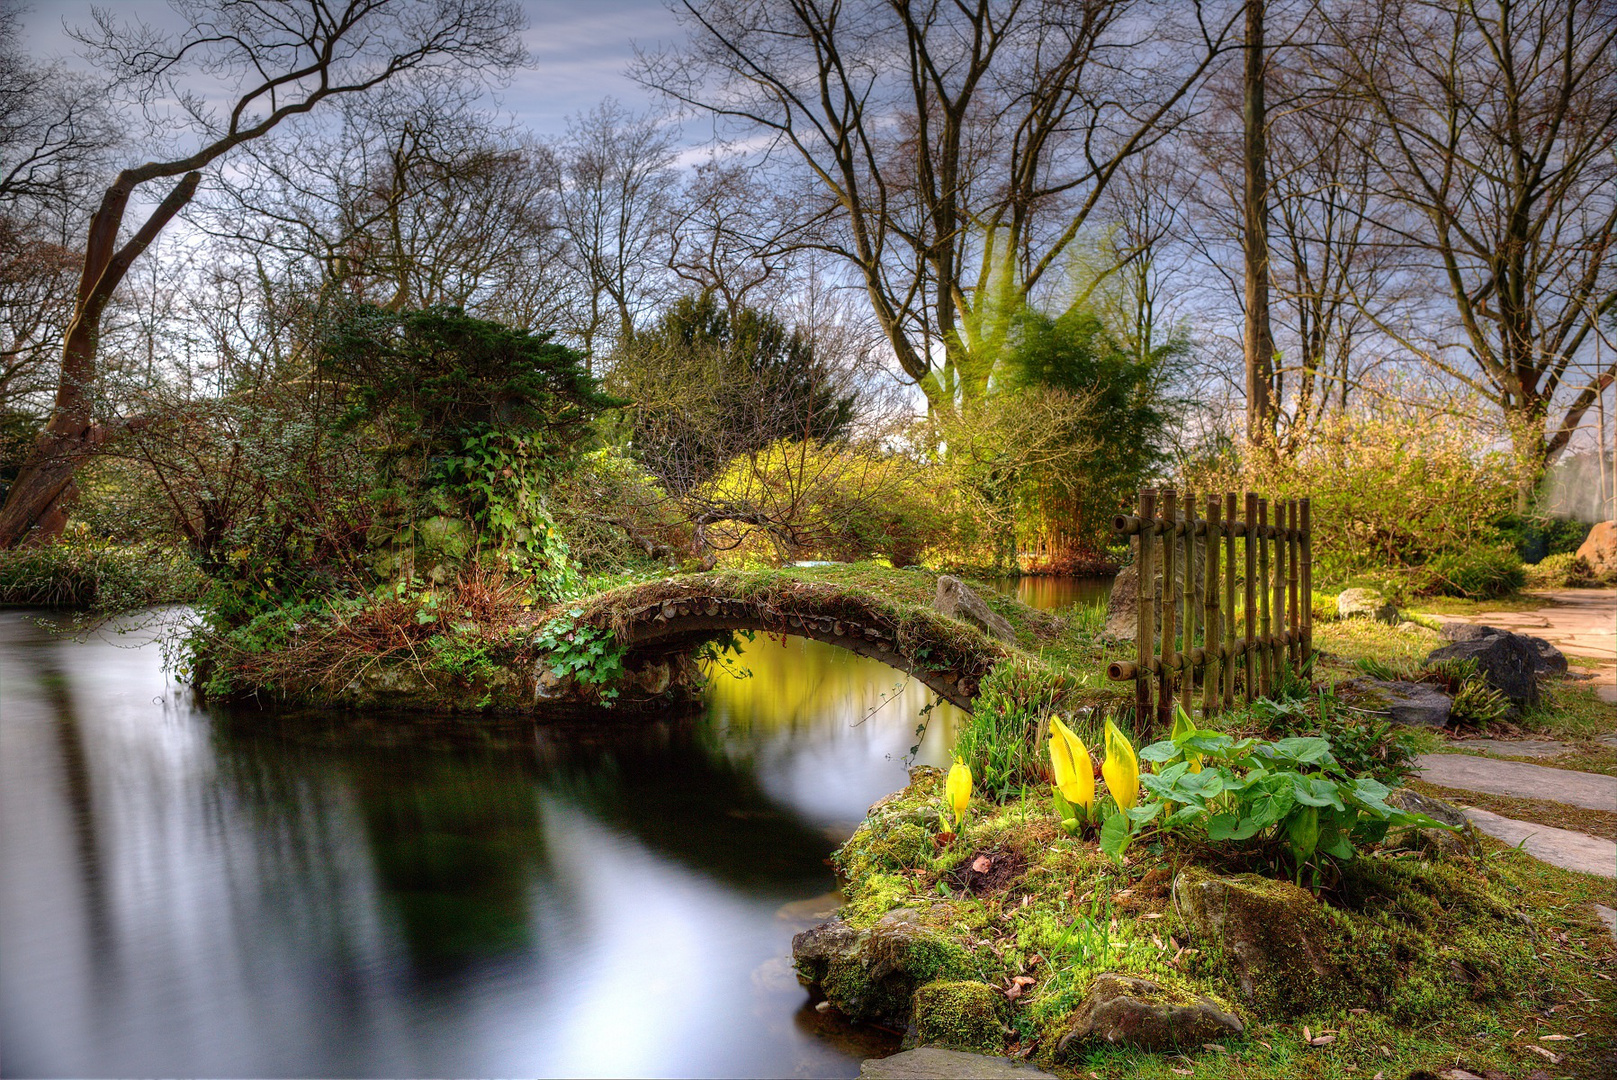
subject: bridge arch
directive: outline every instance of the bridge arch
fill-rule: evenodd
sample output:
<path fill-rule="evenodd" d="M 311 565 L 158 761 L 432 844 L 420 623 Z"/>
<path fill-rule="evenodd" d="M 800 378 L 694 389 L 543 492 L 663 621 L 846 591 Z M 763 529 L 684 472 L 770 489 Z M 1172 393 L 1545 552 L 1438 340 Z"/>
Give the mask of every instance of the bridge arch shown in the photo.
<path fill-rule="evenodd" d="M 616 590 L 596 598 L 581 614 L 581 619 L 610 629 L 626 649 L 630 668 L 664 655 L 686 652 L 728 632 L 751 631 L 803 637 L 835 645 L 908 673 L 945 700 L 969 710 L 983 676 L 1011 650 L 970 625 L 918 605 L 902 605 L 833 584 L 789 579 L 761 586 L 722 575 L 698 575 L 690 578 L 662 580 Z"/>

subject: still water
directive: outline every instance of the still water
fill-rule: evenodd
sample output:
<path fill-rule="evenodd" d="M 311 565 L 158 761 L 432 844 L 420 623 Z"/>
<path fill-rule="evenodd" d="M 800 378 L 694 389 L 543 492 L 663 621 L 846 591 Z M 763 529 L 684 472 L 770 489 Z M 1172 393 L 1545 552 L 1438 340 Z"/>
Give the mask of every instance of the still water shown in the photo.
<path fill-rule="evenodd" d="M 573 729 L 520 725 L 488 737 L 469 725 L 410 725 L 212 716 L 165 676 L 151 632 L 108 629 L 81 641 L 51 633 L 33 613 L 0 612 L 0 1071 L 7 1075 L 382 1075 L 855 1076 L 860 1058 L 894 1049 L 881 1033 L 841 1028 L 811 1008 L 789 969 L 790 938 L 836 886 L 827 858 L 872 802 L 901 785 L 926 691 L 885 666 L 812 642 L 758 638 L 741 659 L 751 678 L 716 675 L 703 714 L 687 720 Z M 947 706 L 932 711 L 916 761 L 944 762 L 956 714 Z"/>
<path fill-rule="evenodd" d="M 32 612 L 0 611 L 0 1075 L 437 1076 L 856 1076 L 861 1058 L 896 1050 L 892 1037 L 815 1013 L 789 969 L 790 938 L 836 903 L 828 857 L 875 800 L 905 784 L 907 763 L 945 764 L 959 714 L 892 669 L 821 643 L 758 636 L 731 672 L 717 670 L 698 715 L 625 724 L 509 725 L 210 714 L 164 674 L 154 627 L 118 623 L 80 640 Z M 1052 579 L 1023 579 L 1040 607 L 1090 599 Z"/>

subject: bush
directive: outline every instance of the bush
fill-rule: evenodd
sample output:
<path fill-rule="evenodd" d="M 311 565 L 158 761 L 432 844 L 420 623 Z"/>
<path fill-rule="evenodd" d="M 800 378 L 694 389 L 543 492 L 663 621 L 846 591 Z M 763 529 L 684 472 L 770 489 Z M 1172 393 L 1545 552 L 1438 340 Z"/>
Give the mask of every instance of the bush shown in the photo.
<path fill-rule="evenodd" d="M 1519 591 L 1527 580 L 1520 557 L 1510 547 L 1481 547 L 1463 551 L 1442 553 L 1433 558 L 1423 569 L 1425 583 L 1422 591 L 1429 595 L 1444 595 L 1475 599 L 1487 599 Z"/>
<path fill-rule="evenodd" d="M 1586 523 L 1574 520 L 1512 514 L 1501 519 L 1497 525 L 1501 539 L 1511 544 L 1524 563 L 1538 563 L 1549 557 L 1574 553 L 1589 533 L 1591 527 Z"/>
<path fill-rule="evenodd" d="M 1497 453 L 1478 454 L 1475 427 L 1441 411 L 1428 413 L 1411 406 L 1388 405 L 1373 413 L 1331 417 L 1322 422 L 1309 443 L 1290 456 L 1249 455 L 1246 461 L 1214 460 L 1186 471 L 1185 483 L 1198 491 L 1251 490 L 1267 493 L 1272 498 L 1311 497 L 1316 582 L 1339 581 L 1368 570 L 1421 567 L 1441 554 L 1466 551 L 1498 540 L 1495 524 L 1510 512 L 1517 491 L 1509 459 Z"/>
<path fill-rule="evenodd" d="M 190 602 L 199 595 L 206 581 L 191 559 L 180 551 L 151 545 L 121 545 L 80 536 L 41 546 L 0 551 L 0 604 L 84 608 L 109 613 L 162 604 Z"/>
<path fill-rule="evenodd" d="M 1602 584 L 1587 560 L 1570 552 L 1548 555 L 1536 564 L 1525 568 L 1526 586 L 1534 588 L 1579 588 L 1594 587 Z"/>

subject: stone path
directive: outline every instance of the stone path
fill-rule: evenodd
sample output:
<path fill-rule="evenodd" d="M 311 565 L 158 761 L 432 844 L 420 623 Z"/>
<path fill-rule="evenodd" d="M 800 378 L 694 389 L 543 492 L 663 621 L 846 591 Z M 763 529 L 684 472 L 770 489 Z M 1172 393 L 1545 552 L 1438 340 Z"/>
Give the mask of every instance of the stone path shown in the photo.
<path fill-rule="evenodd" d="M 1463 754 L 1421 754 L 1414 763 L 1422 780 L 1442 787 L 1512 797 L 1554 801 L 1600 811 L 1617 812 L 1617 777 Z M 1570 830 L 1516 820 L 1474 807 L 1461 806 L 1463 812 L 1479 831 L 1521 849 L 1539 860 L 1568 870 L 1617 879 L 1617 843 Z M 1504 749 L 1518 744 L 1498 743 Z"/>
<path fill-rule="evenodd" d="M 1425 754 L 1417 757 L 1415 764 L 1423 780 L 1439 786 L 1520 798 L 1545 799 L 1590 809 L 1617 812 L 1617 777 L 1552 768 L 1528 763 L 1458 754 Z"/>
<path fill-rule="evenodd" d="M 1577 832 L 1528 822 L 1519 821 L 1476 808 L 1464 807 L 1463 812 L 1479 831 L 1513 846 L 1519 845 L 1526 853 L 1546 863 L 1582 873 L 1617 879 L 1617 843 Z"/>
<path fill-rule="evenodd" d="M 1484 625 L 1544 638 L 1565 652 L 1574 668 L 1595 675 L 1602 700 L 1617 703 L 1617 589 L 1560 589 L 1532 591 L 1530 595 L 1542 597 L 1546 602 L 1544 607 L 1528 611 L 1484 611 L 1464 616 L 1444 616 L 1445 619 Z"/>

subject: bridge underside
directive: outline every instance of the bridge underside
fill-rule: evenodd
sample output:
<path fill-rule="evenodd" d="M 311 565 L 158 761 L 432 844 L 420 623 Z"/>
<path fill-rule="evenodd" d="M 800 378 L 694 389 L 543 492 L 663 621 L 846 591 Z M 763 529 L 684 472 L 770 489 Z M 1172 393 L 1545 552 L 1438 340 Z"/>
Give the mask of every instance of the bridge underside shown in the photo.
<path fill-rule="evenodd" d="M 661 588 L 638 604 L 632 595 L 618 597 L 607 620 L 619 642 L 627 648 L 630 668 L 668 654 L 684 652 L 731 632 L 751 631 L 803 637 L 835 645 L 906 672 L 950 703 L 969 710 L 983 675 L 1007 653 L 1004 647 L 958 622 L 934 614 L 905 618 L 873 605 L 861 604 L 838 590 L 807 590 L 797 587 L 784 605 L 781 597 L 727 597 L 699 588 L 668 596 Z"/>

